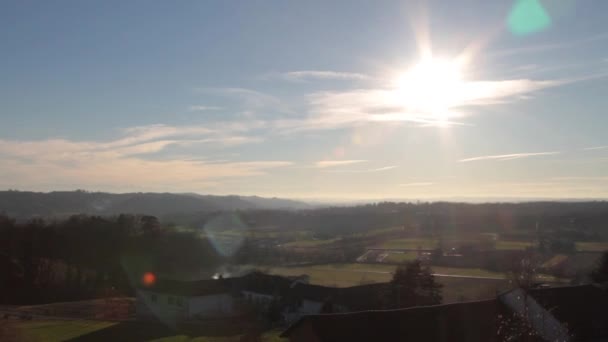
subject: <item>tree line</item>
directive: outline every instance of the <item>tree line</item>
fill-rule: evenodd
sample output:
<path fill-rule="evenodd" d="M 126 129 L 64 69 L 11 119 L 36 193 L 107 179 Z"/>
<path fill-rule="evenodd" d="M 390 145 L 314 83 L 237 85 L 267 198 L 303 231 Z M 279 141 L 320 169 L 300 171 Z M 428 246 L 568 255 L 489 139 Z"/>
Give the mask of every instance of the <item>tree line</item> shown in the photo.
<path fill-rule="evenodd" d="M 187 276 L 213 270 L 223 261 L 205 237 L 195 231 L 183 231 L 170 227 L 163 227 L 155 216 L 135 215 L 121 215 L 110 217 L 75 215 L 64 221 L 45 221 L 37 218 L 21 224 L 8 217 L 0 215 L 0 303 L 22 304 L 37 303 L 121 295 L 131 295 L 135 286 L 145 272 L 176 277 Z"/>

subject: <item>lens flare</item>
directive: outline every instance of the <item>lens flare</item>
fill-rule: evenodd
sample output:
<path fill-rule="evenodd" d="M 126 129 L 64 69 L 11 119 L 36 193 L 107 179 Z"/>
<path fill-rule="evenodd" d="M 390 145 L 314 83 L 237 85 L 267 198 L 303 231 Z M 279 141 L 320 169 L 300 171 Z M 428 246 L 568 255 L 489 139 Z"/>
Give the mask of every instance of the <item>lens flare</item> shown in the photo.
<path fill-rule="evenodd" d="M 156 282 L 156 276 L 154 273 L 150 272 L 145 272 L 142 277 L 142 284 L 147 287 L 149 287 L 153 286 Z"/>
<path fill-rule="evenodd" d="M 246 224 L 244 224 L 238 215 L 234 213 L 225 213 L 215 217 L 206 224 L 203 229 L 213 246 L 220 255 L 227 256 L 233 256 L 243 244 L 248 228 Z"/>

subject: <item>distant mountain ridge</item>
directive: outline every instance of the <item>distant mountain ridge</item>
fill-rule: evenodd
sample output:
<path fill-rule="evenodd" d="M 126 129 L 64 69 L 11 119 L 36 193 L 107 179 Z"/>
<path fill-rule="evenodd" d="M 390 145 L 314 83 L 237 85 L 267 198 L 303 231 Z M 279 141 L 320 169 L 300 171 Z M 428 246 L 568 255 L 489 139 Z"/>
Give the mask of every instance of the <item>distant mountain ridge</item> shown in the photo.
<path fill-rule="evenodd" d="M 62 216 L 76 214 L 109 215 L 124 213 L 141 214 L 160 216 L 177 213 L 187 213 L 229 210 L 264 209 L 301 209 L 310 207 L 306 203 L 293 200 L 274 198 L 264 198 L 256 196 L 239 196 L 235 195 L 223 196 L 191 194 L 157 193 L 114 193 L 78 191 L 58 191 L 46 193 L 8 190 L 10 191 L 0 191 L 0 212 L 13 217 L 24 218 L 38 216 L 46 217 L 53 216 Z"/>

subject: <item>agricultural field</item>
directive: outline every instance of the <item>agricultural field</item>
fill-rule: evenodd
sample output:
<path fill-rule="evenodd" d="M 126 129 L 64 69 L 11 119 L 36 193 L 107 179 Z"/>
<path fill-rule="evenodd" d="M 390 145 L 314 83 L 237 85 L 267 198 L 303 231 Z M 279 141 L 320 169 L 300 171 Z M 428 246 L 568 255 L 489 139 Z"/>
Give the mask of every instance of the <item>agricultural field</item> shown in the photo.
<path fill-rule="evenodd" d="M 6 320 L 0 323 L 0 340 L 19 341 L 42 341 L 47 342 L 64 341 L 78 338 L 88 334 L 114 326 L 119 323 L 102 321 L 68 320 L 30 321 L 22 321 Z"/>
<path fill-rule="evenodd" d="M 306 247 L 318 247 L 331 244 L 340 240 L 340 238 L 336 238 L 332 239 L 325 239 L 327 240 L 318 239 L 298 240 L 283 244 L 282 246 L 285 247 L 308 248 Z"/>
<path fill-rule="evenodd" d="M 535 243 L 531 241 L 524 241 L 504 240 L 497 240 L 496 243 L 495 248 L 498 250 L 524 250 L 529 247 L 534 247 Z"/>
<path fill-rule="evenodd" d="M 608 251 L 608 242 L 577 242 L 575 243 L 576 247 L 576 250 L 582 252 L 601 252 Z"/>
<path fill-rule="evenodd" d="M 434 239 L 428 238 L 408 238 L 406 239 L 396 239 L 384 241 L 383 243 L 375 247 L 379 248 L 394 249 L 410 249 L 414 250 L 419 249 L 435 249 L 438 245 L 438 241 Z"/>
<path fill-rule="evenodd" d="M 210 336 L 195 334 L 190 335 L 178 334 L 174 331 L 161 325 L 136 322 L 125 322 L 121 323 L 115 322 L 80 320 L 42 320 L 26 321 L 6 320 L 0 322 L 0 340 L 4 341 L 25 342 L 53 342 L 73 340 L 78 341 L 140 341 L 173 342 L 239 342 L 242 335 L 222 336 Z M 275 330 L 263 333 L 260 342 L 276 342 L 285 340 L 279 337 L 280 331 Z"/>
<path fill-rule="evenodd" d="M 390 281 L 395 267 L 391 265 L 349 264 L 332 264 L 301 267 L 277 267 L 266 270 L 275 274 L 294 276 L 305 274 L 309 274 L 311 283 L 320 285 L 345 287 L 373 283 Z M 510 285 L 503 274 L 477 269 L 438 267 L 433 267 L 433 273 L 447 275 L 437 277 L 437 281 L 443 285 L 444 302 L 454 302 L 463 300 L 475 300 L 485 298 L 489 298 L 497 292 L 508 289 Z M 482 278 L 466 278 L 456 277 L 460 275 L 474 277 L 488 277 L 488 279 Z"/>
<path fill-rule="evenodd" d="M 390 252 L 386 258 L 384 258 L 383 262 L 388 263 L 402 263 L 415 260 L 419 257 L 417 252 Z"/>

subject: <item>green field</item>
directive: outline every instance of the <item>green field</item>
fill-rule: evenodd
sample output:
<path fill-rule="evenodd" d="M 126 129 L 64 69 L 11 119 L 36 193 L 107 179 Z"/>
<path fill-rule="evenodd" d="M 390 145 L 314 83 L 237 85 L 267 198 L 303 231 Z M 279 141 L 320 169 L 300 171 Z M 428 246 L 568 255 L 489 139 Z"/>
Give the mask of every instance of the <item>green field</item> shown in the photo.
<path fill-rule="evenodd" d="M 418 252 L 405 252 L 399 253 L 395 252 L 391 252 L 383 261 L 383 262 L 388 263 L 402 263 L 404 262 L 416 260 L 418 256 Z"/>
<path fill-rule="evenodd" d="M 268 269 L 270 273 L 285 275 L 297 275 L 308 274 L 311 278 L 309 282 L 320 285 L 346 287 L 370 283 L 387 282 L 391 280 L 395 266 L 391 265 L 371 264 L 330 264 L 301 267 L 276 267 Z M 473 300 L 489 298 L 497 292 L 508 288 L 508 282 L 503 274 L 479 269 L 440 267 L 432 267 L 434 273 L 450 275 L 458 275 L 482 277 L 502 278 L 500 279 L 483 279 L 448 277 L 436 277 L 437 281 L 443 285 L 444 302 L 452 302 L 464 300 Z"/>
<path fill-rule="evenodd" d="M 344 287 L 357 285 L 374 282 L 389 282 L 396 267 L 395 265 L 374 264 L 328 264 L 326 265 L 320 265 L 296 267 L 274 267 L 267 269 L 268 273 L 290 276 L 295 276 L 305 274 L 309 275 L 311 283 L 328 286 Z M 486 277 L 504 279 L 505 275 L 501 273 L 473 268 L 464 268 L 442 267 L 431 267 L 434 273 L 453 276 Z"/>
<path fill-rule="evenodd" d="M 368 283 L 385 282 L 391 279 L 391 273 L 394 269 L 394 266 L 388 265 L 349 264 L 329 264 L 327 265 L 321 265 L 298 267 L 273 267 L 267 270 L 269 273 L 287 276 L 296 276 L 306 274 L 310 276 L 310 283 L 328 286 L 345 287 Z"/>
<path fill-rule="evenodd" d="M 397 249 L 432 249 L 436 248 L 438 244 L 437 240 L 428 238 L 409 238 L 405 239 L 396 239 L 385 241 L 381 245 L 377 246 L 378 248 Z"/>
<path fill-rule="evenodd" d="M 76 338 L 101 330 L 111 327 L 117 324 L 113 322 L 76 320 L 58 320 L 56 321 L 20 321 L 4 322 L 3 333 L 10 334 L 9 336 L 14 337 L 16 341 L 43 341 L 45 342 L 64 341 Z"/>
<path fill-rule="evenodd" d="M 577 251 L 586 252 L 601 252 L 608 251 L 608 242 L 576 242 L 576 249 Z"/>
<path fill-rule="evenodd" d="M 500 240 L 496 242 L 496 249 L 499 250 L 523 250 L 529 247 L 534 247 L 536 243 L 529 241 L 520 241 L 504 240 Z"/>
<path fill-rule="evenodd" d="M 339 238 L 334 238 L 336 239 L 332 239 L 322 240 L 316 239 L 298 240 L 283 244 L 282 246 L 287 247 L 299 247 L 303 248 L 310 247 L 317 247 L 330 244 L 340 240 Z"/>
<path fill-rule="evenodd" d="M 208 334 L 178 335 L 172 330 L 161 325 L 136 322 L 125 322 L 121 323 L 113 322 L 78 320 L 66 320 L 26 321 L 6 320 L 0 322 L 0 340 L 18 342 L 53 342 L 73 340 L 80 341 L 127 341 L 198 342 L 239 342 L 242 335 L 224 336 L 204 336 Z M 279 338 L 280 330 L 274 330 L 262 334 L 261 342 L 271 342 L 286 341 Z"/>

